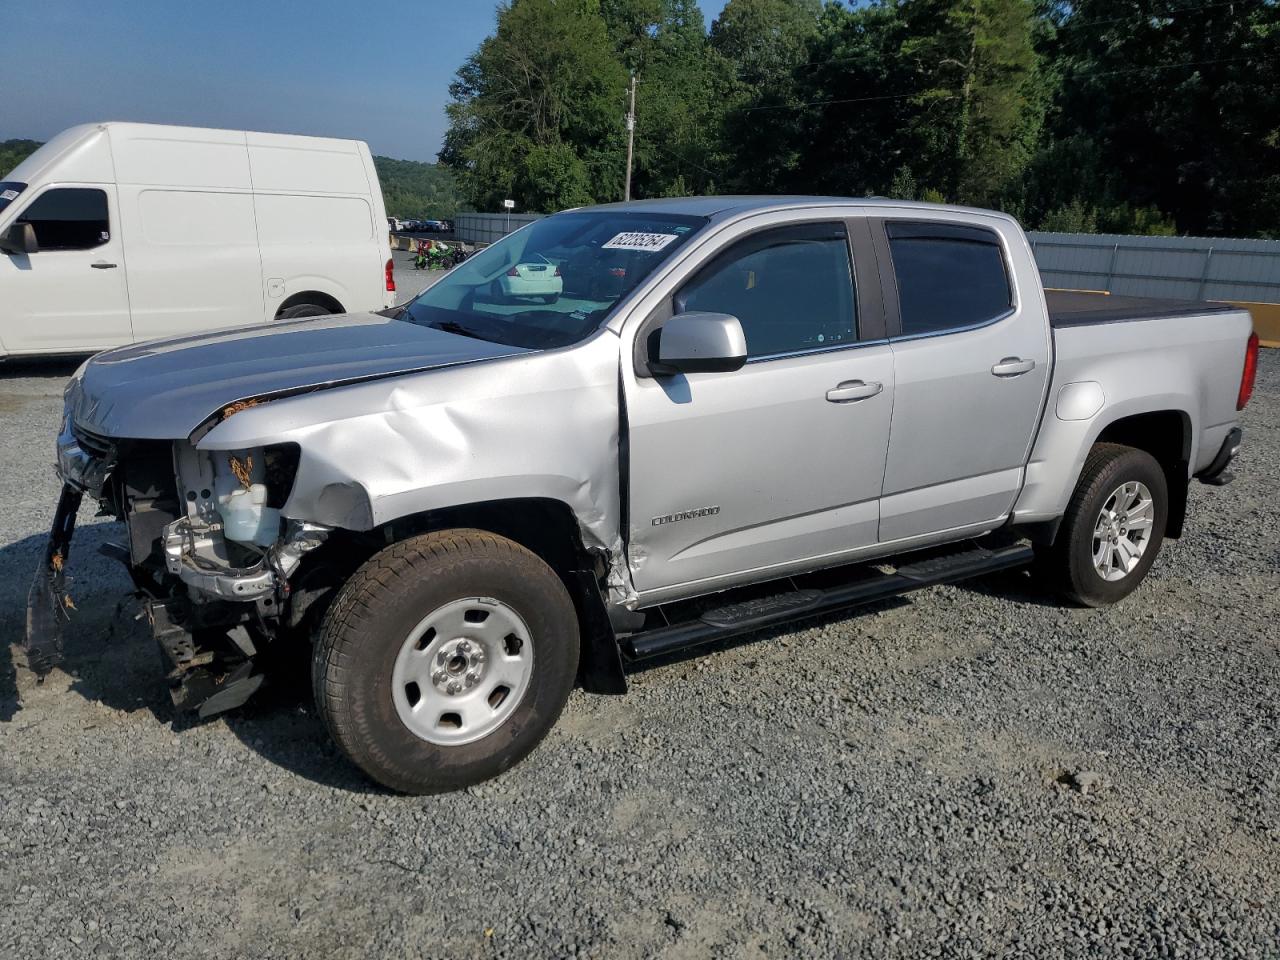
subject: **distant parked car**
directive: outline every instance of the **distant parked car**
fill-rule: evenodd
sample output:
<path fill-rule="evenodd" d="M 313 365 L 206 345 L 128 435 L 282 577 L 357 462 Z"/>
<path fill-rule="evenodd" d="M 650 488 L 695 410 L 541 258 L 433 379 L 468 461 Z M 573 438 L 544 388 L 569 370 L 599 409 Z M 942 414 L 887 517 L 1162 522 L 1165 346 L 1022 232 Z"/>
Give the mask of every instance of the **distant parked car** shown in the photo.
<path fill-rule="evenodd" d="M 514 265 L 497 279 L 498 290 L 502 295 L 510 297 L 537 297 L 548 303 L 556 302 L 563 291 L 563 280 L 559 266 L 553 261 L 539 254 L 539 261 L 522 262 Z"/>

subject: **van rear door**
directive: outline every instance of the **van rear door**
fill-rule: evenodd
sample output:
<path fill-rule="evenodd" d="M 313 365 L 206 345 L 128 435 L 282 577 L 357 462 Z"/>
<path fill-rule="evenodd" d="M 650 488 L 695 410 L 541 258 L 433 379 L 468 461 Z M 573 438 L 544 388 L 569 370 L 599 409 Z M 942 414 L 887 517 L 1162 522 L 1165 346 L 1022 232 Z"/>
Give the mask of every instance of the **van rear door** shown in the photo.
<path fill-rule="evenodd" d="M 5 347 L 10 354 L 87 353 L 132 342 L 124 253 L 119 233 L 120 214 L 115 185 L 77 183 L 68 185 L 53 184 L 21 194 L 13 204 L 23 204 L 11 222 L 32 224 L 40 250 L 32 253 L 0 253 L 0 313 Z"/>

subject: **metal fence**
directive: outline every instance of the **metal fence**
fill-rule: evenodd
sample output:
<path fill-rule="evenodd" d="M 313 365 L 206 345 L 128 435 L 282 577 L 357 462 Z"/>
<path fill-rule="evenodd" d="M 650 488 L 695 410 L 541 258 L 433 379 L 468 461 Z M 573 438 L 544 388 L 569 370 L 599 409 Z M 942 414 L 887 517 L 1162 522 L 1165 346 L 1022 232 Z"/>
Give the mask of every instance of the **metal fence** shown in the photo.
<path fill-rule="evenodd" d="M 539 214 L 471 213 L 458 213 L 454 219 L 454 236 L 468 243 L 490 243 L 500 239 L 508 233 L 544 216 Z"/>
<path fill-rule="evenodd" d="M 1264 240 L 1076 234 L 1032 232 L 1030 238 L 1044 283 L 1048 287 L 1099 290 L 1128 295 L 1273 303 L 1280 303 L 1280 241 Z M 465 213 L 455 217 L 455 236 L 470 243 L 489 243 L 542 216 L 538 214 Z"/>
<path fill-rule="evenodd" d="M 1047 287 L 1104 290 L 1117 294 L 1162 297 L 1280 303 L 1280 241 L 1262 240 L 1041 233 L 1029 234 L 1044 283 Z"/>

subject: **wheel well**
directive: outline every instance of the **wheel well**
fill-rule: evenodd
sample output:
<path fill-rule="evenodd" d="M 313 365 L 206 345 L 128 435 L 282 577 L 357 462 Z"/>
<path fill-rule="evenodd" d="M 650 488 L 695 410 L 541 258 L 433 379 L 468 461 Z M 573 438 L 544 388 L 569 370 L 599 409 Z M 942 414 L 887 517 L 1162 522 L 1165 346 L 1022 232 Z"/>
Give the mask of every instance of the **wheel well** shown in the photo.
<path fill-rule="evenodd" d="M 1170 497 L 1166 537 L 1175 539 L 1181 535 L 1185 519 L 1189 484 L 1188 471 L 1191 452 L 1191 427 L 1189 417 L 1182 411 L 1166 410 L 1133 415 L 1116 421 L 1106 426 L 1095 441 L 1126 445 L 1149 453 L 1164 469 Z"/>
<path fill-rule="evenodd" d="M 624 693 L 627 687 L 616 637 L 609 621 L 602 588 L 609 569 L 608 551 L 585 547 L 575 515 L 567 503 L 547 498 L 523 498 L 454 506 L 403 517 L 373 531 L 379 548 L 426 532 L 449 528 L 470 527 L 497 534 L 524 546 L 548 564 L 560 577 L 573 600 L 578 616 L 582 643 L 579 679 L 585 690 L 597 693 Z"/>
<path fill-rule="evenodd" d="M 323 307 L 331 313 L 336 314 L 345 312 L 342 304 L 330 295 L 317 291 L 306 291 L 289 296 L 280 306 L 276 312 L 278 318 L 283 311 L 301 304 L 314 304 Z"/>

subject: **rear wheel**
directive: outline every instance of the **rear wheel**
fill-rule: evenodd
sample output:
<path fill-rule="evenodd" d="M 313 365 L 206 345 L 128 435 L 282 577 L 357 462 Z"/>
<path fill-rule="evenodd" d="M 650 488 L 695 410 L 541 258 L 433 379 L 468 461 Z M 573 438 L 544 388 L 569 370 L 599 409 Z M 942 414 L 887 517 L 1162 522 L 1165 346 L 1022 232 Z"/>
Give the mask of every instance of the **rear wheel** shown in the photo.
<path fill-rule="evenodd" d="M 1137 588 L 1153 564 L 1163 540 L 1168 514 L 1167 482 L 1161 465 L 1146 452 L 1121 445 L 1104 443 L 1095 445 L 1088 457 L 1053 546 L 1040 552 L 1039 566 L 1051 584 L 1069 599 L 1086 606 L 1097 607 L 1117 602 Z"/>
<path fill-rule="evenodd" d="M 294 305 L 283 310 L 278 315 L 278 319 L 294 319 L 330 315 L 332 311 L 323 306 L 313 303 L 302 303 Z"/>
<path fill-rule="evenodd" d="M 579 655 L 578 625 L 573 603 L 559 577 L 542 560 L 510 540 L 474 529 L 433 532 L 389 547 L 367 562 L 346 584 L 327 617 L 313 659 L 313 681 L 318 709 L 339 748 L 372 778 L 393 789 L 409 793 L 432 793 L 464 787 L 497 775 L 527 755 L 554 725 L 573 686 Z"/>

